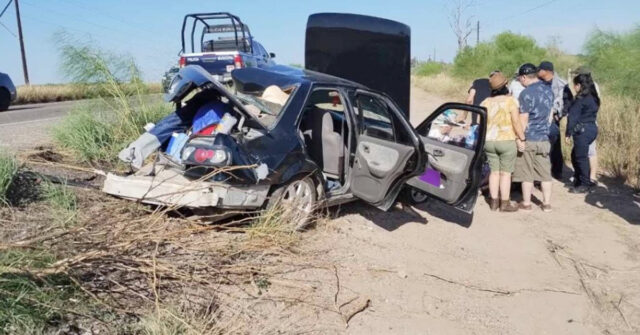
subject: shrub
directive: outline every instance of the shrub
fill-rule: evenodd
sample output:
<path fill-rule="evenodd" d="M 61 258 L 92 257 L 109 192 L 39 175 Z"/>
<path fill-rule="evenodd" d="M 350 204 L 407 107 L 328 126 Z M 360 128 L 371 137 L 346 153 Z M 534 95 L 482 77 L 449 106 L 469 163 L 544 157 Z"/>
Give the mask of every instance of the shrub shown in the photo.
<path fill-rule="evenodd" d="M 574 56 L 567 55 L 561 52 L 554 46 L 547 48 L 540 47 L 533 38 L 508 32 L 505 32 L 498 35 L 491 41 L 481 43 L 475 47 L 468 47 L 458 54 L 454 60 L 452 71 L 452 75 L 466 79 L 471 79 L 481 77 L 487 77 L 489 73 L 495 70 L 500 70 L 508 76 L 514 73 L 521 64 L 528 63 L 538 64 L 544 60 L 553 61 L 557 73 L 563 73 L 570 67 L 574 67 L 578 64 L 579 60 Z"/>
<path fill-rule="evenodd" d="M 610 87 L 613 93 L 618 94 L 636 96 L 638 91 L 640 91 L 640 27 L 625 33 L 610 33 L 599 30 L 594 31 L 589 37 L 585 45 L 586 60 L 592 68 L 595 78 Z"/>
<path fill-rule="evenodd" d="M 142 83 L 138 67 L 131 57 L 124 55 L 115 55 L 93 46 L 73 41 L 61 46 L 62 69 L 69 78 L 80 85 L 87 85 L 96 88 L 96 93 L 99 97 L 98 101 L 81 104 L 54 129 L 54 138 L 60 146 L 72 152 L 77 160 L 88 163 L 111 163 L 117 161 L 117 152 L 141 134 L 144 125 L 150 122 L 156 122 L 171 111 L 170 105 L 157 102 L 150 104 L 151 99 L 145 96 L 148 92 L 147 86 Z"/>

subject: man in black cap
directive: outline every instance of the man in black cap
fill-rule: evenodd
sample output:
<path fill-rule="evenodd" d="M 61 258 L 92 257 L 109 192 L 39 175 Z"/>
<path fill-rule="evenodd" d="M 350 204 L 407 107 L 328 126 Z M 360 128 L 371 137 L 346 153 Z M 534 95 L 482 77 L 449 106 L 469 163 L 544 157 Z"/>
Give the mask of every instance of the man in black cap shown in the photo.
<path fill-rule="evenodd" d="M 541 209 L 546 212 L 551 212 L 551 201 L 552 185 L 551 166 L 549 156 L 550 149 L 549 136 L 549 119 L 553 103 L 553 93 L 549 84 L 544 83 L 538 78 L 536 65 L 528 63 L 520 67 L 518 73 L 518 79 L 525 88 L 519 96 L 520 110 L 520 120 L 525 130 L 525 141 L 516 140 L 519 151 L 513 176 L 513 181 L 522 183 L 522 190 L 523 200 L 519 207 L 522 210 L 532 210 L 531 197 L 535 180 L 541 182 L 543 196 Z"/>
<path fill-rule="evenodd" d="M 560 120 L 567 114 L 570 103 L 573 98 L 571 91 L 566 81 L 562 80 L 559 76 L 555 75 L 553 63 L 546 61 L 542 61 L 538 67 L 538 77 L 551 86 L 552 91 L 554 95 L 553 106 L 549 119 L 550 125 L 549 138 L 551 146 L 550 156 L 551 164 L 551 171 L 552 175 L 555 179 L 562 180 L 562 176 L 564 163 L 562 152 L 560 130 Z"/>

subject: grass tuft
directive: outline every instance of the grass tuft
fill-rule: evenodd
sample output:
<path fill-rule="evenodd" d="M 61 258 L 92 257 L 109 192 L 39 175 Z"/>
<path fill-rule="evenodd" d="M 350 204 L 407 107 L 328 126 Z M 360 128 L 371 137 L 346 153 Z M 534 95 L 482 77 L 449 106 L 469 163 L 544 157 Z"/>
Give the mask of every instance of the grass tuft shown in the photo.
<path fill-rule="evenodd" d="M 7 204 L 6 193 L 10 186 L 14 178 L 18 171 L 18 164 L 14 157 L 5 152 L 0 151 L 0 205 Z"/>
<path fill-rule="evenodd" d="M 51 183 L 45 183 L 42 188 L 42 196 L 52 209 L 53 222 L 58 225 L 67 226 L 74 223 L 77 216 L 77 198 L 74 192 L 70 188 L 65 185 L 58 185 Z"/>

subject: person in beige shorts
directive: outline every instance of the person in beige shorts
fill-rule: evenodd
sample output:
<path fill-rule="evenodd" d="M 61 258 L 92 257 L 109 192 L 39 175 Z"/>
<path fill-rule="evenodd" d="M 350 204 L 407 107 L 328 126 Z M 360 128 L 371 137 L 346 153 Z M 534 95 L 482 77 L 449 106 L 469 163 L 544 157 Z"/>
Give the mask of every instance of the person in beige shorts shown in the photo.
<path fill-rule="evenodd" d="M 549 116 L 552 109 L 554 96 L 550 86 L 540 81 L 537 75 L 537 68 L 532 64 L 528 63 L 521 66 L 519 70 L 519 79 L 522 85 L 526 87 L 519 97 L 520 111 L 520 120 L 525 130 L 526 141 L 517 141 L 519 152 L 512 180 L 522 182 L 522 193 L 523 199 L 519 206 L 520 210 L 532 210 L 531 199 L 534 181 L 540 181 L 543 194 L 542 211 L 551 212 L 550 200 L 552 187 L 551 166 L 549 155 L 550 150 L 549 133 Z"/>

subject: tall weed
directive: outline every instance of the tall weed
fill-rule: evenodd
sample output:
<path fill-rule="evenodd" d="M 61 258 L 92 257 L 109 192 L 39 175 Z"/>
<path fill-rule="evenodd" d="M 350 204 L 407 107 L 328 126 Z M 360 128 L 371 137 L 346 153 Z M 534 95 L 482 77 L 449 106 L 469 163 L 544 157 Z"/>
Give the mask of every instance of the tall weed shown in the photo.
<path fill-rule="evenodd" d="M 18 170 L 18 164 L 16 160 L 10 154 L 0 151 L 0 206 L 6 203 L 6 193 L 10 186 Z"/>
<path fill-rule="evenodd" d="M 124 55 L 115 55 L 92 45 L 75 41 L 70 42 L 62 37 L 63 42 L 60 47 L 62 63 L 61 68 L 68 77 L 80 85 L 91 85 L 99 88 L 99 101 L 80 105 L 54 130 L 54 138 L 60 146 L 72 152 L 79 161 L 90 163 L 111 163 L 115 161 L 117 152 L 142 133 L 142 127 L 149 122 L 156 122 L 171 112 L 171 107 L 148 96 L 148 88 L 142 81 L 138 67 L 131 57 Z"/>

